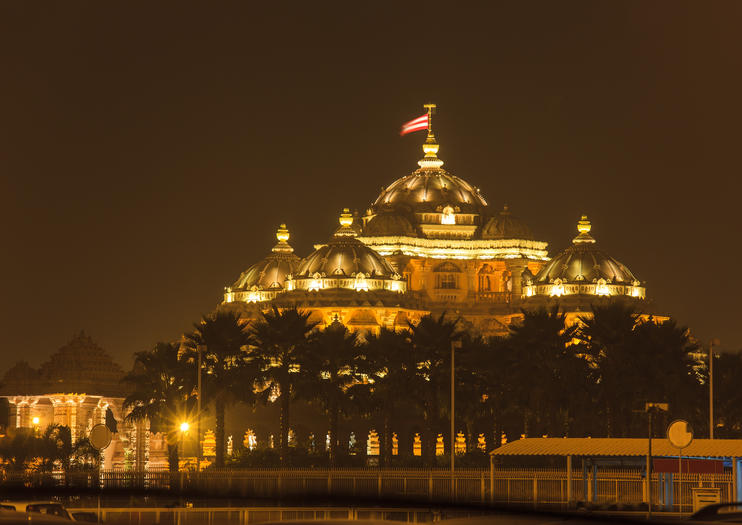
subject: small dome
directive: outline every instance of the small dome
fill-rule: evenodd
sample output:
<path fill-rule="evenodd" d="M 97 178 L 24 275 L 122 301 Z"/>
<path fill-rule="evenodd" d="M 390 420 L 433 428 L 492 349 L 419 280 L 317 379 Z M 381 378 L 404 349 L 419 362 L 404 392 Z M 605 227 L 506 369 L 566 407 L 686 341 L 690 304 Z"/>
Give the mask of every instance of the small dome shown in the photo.
<path fill-rule="evenodd" d="M 317 249 L 303 260 L 295 274 L 296 279 L 306 279 L 318 274 L 323 277 L 351 277 L 362 273 L 366 278 L 381 279 L 392 279 L 396 274 L 390 263 L 375 251 L 364 244 L 356 238 L 356 230 L 352 228 L 353 218 L 346 208 L 340 218 L 340 227 L 328 244 Z"/>
<path fill-rule="evenodd" d="M 578 235 L 573 241 L 572 245 L 554 257 L 550 262 L 545 265 L 534 279 L 534 284 L 551 283 L 558 279 L 564 283 L 591 283 L 600 280 L 613 284 L 638 285 L 638 281 L 631 271 L 623 264 L 596 247 L 596 240 L 590 235 L 591 225 L 586 216 L 582 216 L 578 224 Z"/>
<path fill-rule="evenodd" d="M 301 259 L 293 253 L 293 248 L 287 243 L 290 236 L 285 224 L 281 224 L 276 235 L 278 242 L 273 248 L 271 253 L 261 261 L 253 265 L 244 272 L 240 276 L 230 289 L 231 293 L 250 290 L 282 290 L 287 276 L 293 274 L 296 270 Z"/>
<path fill-rule="evenodd" d="M 417 236 L 416 232 L 410 221 L 402 215 L 394 213 L 382 213 L 373 217 L 368 223 L 364 229 L 364 236 L 407 236 L 412 237 Z"/>
<path fill-rule="evenodd" d="M 490 218 L 482 229 L 482 239 L 517 239 L 534 240 L 534 236 L 530 228 L 523 222 L 511 214 L 506 204 L 503 209 L 497 216 Z"/>

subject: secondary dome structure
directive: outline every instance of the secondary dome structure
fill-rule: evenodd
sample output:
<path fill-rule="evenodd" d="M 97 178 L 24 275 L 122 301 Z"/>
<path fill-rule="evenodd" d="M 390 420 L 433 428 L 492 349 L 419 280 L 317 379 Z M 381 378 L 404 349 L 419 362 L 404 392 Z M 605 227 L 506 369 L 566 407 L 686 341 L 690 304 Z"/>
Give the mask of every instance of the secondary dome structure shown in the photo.
<path fill-rule="evenodd" d="M 287 290 L 303 290 L 316 291 L 325 289 L 340 288 L 354 289 L 358 291 L 387 290 L 400 293 L 406 290 L 405 282 L 386 259 L 357 239 L 357 232 L 353 225 L 353 216 L 346 207 L 339 219 L 340 225 L 332 239 L 325 245 L 320 246 L 302 261 L 294 275 L 287 280 Z"/>
<path fill-rule="evenodd" d="M 490 218 L 485 224 L 482 229 L 482 239 L 520 239 L 533 240 L 534 238 L 532 231 L 524 222 L 512 215 L 507 205 L 505 205 L 502 211 L 496 216 Z"/>
<path fill-rule="evenodd" d="M 591 235 L 591 223 L 584 214 L 577 225 L 578 235 L 573 240 L 572 245 L 557 255 L 539 271 L 535 277 L 525 275 L 524 297 L 544 296 L 557 297 L 573 295 L 612 296 L 623 296 L 644 300 L 646 290 L 627 267 L 598 248 L 595 240 Z"/>
<path fill-rule="evenodd" d="M 228 303 L 236 301 L 249 302 L 260 302 L 270 300 L 284 290 L 286 278 L 297 270 L 301 259 L 293 253 L 294 249 L 288 244 L 290 234 L 285 224 L 281 224 L 277 231 L 276 236 L 278 242 L 273 248 L 269 255 L 243 272 L 232 286 L 225 289 L 224 302 Z"/>
<path fill-rule="evenodd" d="M 369 221 L 364 230 L 364 234 L 370 236 L 403 236 L 416 237 L 417 233 L 410 220 L 402 214 L 391 211 L 378 214 Z"/>

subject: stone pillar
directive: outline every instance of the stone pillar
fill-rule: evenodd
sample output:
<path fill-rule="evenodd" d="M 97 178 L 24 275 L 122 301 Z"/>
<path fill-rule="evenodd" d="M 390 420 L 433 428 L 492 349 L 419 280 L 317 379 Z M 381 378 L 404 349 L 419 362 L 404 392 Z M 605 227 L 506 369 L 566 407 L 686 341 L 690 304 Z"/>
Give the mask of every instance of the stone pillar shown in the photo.
<path fill-rule="evenodd" d="M 507 270 L 511 273 L 512 290 L 511 303 L 514 304 L 520 304 L 522 294 L 523 293 L 522 286 L 522 272 L 527 268 L 527 261 L 524 259 L 510 259 L 505 262 Z"/>

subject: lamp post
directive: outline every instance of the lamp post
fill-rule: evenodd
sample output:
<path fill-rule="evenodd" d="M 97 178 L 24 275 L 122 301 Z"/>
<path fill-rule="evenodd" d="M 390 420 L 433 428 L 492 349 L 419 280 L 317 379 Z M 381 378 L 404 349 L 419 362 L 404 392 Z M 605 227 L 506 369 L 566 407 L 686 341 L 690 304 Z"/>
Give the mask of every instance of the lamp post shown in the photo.
<path fill-rule="evenodd" d="M 181 450 L 180 455 L 184 458 L 185 456 L 184 451 L 185 453 L 184 446 L 184 437 L 186 433 L 189 429 L 190 427 L 189 423 L 184 421 L 185 422 L 181 422 L 179 429 L 180 429 L 180 448 Z"/>
<path fill-rule="evenodd" d="M 201 445 L 200 441 L 201 431 L 201 411 L 202 389 L 202 355 L 206 345 L 197 345 L 198 360 L 197 381 L 197 434 L 196 438 L 197 448 L 196 460 L 197 466 L 196 472 L 200 474 L 201 450 Z"/>
<path fill-rule="evenodd" d="M 461 347 L 461 341 L 456 340 L 451 342 L 451 386 L 450 388 L 451 402 L 450 435 L 450 466 L 451 488 L 451 495 L 452 501 L 455 501 L 455 428 L 455 349 Z"/>
<path fill-rule="evenodd" d="M 646 460 L 647 503 L 647 519 L 651 518 L 652 510 L 652 488 L 651 484 L 652 468 L 652 445 L 653 423 L 653 415 L 661 411 L 667 412 L 670 406 L 666 403 L 651 403 L 647 402 L 645 405 L 645 411 L 648 415 L 648 450 Z"/>
<path fill-rule="evenodd" d="M 719 345 L 720 343 L 718 339 L 712 339 L 709 344 L 709 439 L 714 439 L 714 424 L 713 401 L 713 347 Z"/>

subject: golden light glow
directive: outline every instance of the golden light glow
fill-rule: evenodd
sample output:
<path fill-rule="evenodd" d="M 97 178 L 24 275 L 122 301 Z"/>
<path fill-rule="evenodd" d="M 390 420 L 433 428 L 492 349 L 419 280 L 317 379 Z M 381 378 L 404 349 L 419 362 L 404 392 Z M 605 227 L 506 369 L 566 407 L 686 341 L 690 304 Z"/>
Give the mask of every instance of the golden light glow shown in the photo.
<path fill-rule="evenodd" d="M 368 291 L 369 287 L 366 279 L 364 273 L 358 273 L 355 278 L 355 282 L 353 288 L 357 291 Z"/>
<path fill-rule="evenodd" d="M 353 217 L 348 208 L 344 208 L 343 211 L 340 216 L 339 221 L 340 225 L 344 227 L 350 227 L 353 223 Z"/>
<path fill-rule="evenodd" d="M 549 261 L 546 242 L 515 239 L 482 240 L 442 239 L 430 239 L 401 236 L 369 237 L 358 236 L 358 239 L 384 256 L 400 253 L 407 256 L 440 259 L 477 260 L 524 258 L 531 260 L 544 261 Z"/>
<path fill-rule="evenodd" d="M 184 433 L 188 431 L 190 427 L 189 423 L 187 422 L 181 422 L 179 427 L 180 431 Z"/>
<path fill-rule="evenodd" d="M 551 288 L 550 295 L 553 296 L 560 297 L 564 294 L 565 290 L 564 289 L 564 285 L 562 284 L 560 279 L 556 279 L 552 287 Z"/>
<path fill-rule="evenodd" d="M 441 218 L 441 224 L 445 224 L 450 225 L 456 224 L 456 219 L 453 208 L 450 206 L 446 206 L 443 210 Z"/>
<path fill-rule="evenodd" d="M 281 224 L 277 231 L 276 236 L 276 237 L 279 242 L 288 242 L 290 235 L 288 230 L 285 224 Z"/>
<path fill-rule="evenodd" d="M 598 295 L 602 296 L 606 296 L 610 295 L 610 290 L 607 285 L 606 281 L 603 279 L 599 279 L 597 282 L 595 290 L 595 294 Z"/>
<path fill-rule="evenodd" d="M 40 418 L 38 417 L 33 417 L 32 421 L 33 425 L 39 425 L 40 421 Z"/>
<path fill-rule="evenodd" d="M 581 219 L 578 222 L 577 229 L 579 233 L 584 234 L 589 233 L 591 230 L 591 224 L 586 215 L 582 215 Z"/>

